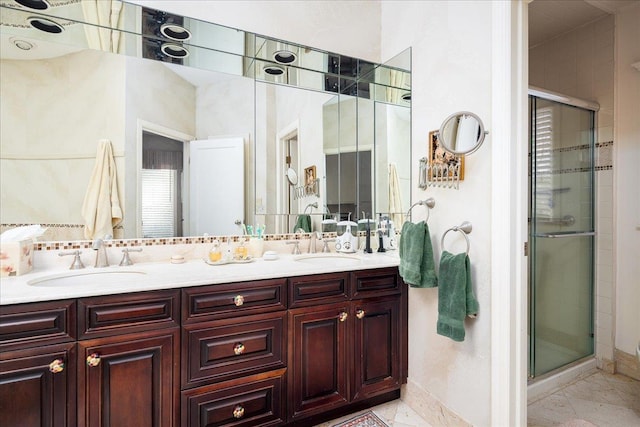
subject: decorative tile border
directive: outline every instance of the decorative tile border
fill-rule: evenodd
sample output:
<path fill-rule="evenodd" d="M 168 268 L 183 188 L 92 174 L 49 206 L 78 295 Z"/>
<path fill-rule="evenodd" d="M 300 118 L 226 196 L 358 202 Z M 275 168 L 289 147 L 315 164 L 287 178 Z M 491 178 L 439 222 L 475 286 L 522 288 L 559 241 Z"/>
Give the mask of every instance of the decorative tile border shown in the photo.
<path fill-rule="evenodd" d="M 233 235 L 233 236 L 205 236 L 162 238 L 118 239 L 109 240 L 104 242 L 106 247 L 124 247 L 157 246 L 184 245 L 193 244 L 212 244 L 214 240 L 237 243 L 250 237 L 250 236 Z M 88 240 L 75 240 L 71 241 L 58 241 L 34 242 L 34 250 L 39 251 L 53 251 L 83 249 L 90 249 L 92 245 L 92 241 Z M 311 233 L 291 233 L 287 234 L 278 234 L 266 235 L 262 238 L 266 241 L 277 241 L 310 240 Z M 323 234 L 323 239 L 334 239 L 338 237 L 337 232 L 327 232 Z M 358 237 L 366 238 L 366 231 L 357 231 Z M 12 224 L 3 224 L 2 226 L 9 226 Z M 396 235 L 400 234 L 399 230 L 396 230 Z M 41 224 L 46 227 L 49 224 Z M 69 225 L 72 229 L 75 226 Z"/>
<path fill-rule="evenodd" d="M 611 141 L 596 143 L 595 146 L 595 171 L 613 170 L 613 148 L 614 142 Z M 585 172 L 589 172 L 591 168 L 585 167 L 580 168 L 572 168 L 552 170 L 544 175 L 553 175 Z M 549 150 L 552 153 L 561 153 L 582 150 L 588 150 L 591 145 L 585 144 L 574 146 L 560 148 Z M 532 156 L 530 152 L 528 156 Z"/>

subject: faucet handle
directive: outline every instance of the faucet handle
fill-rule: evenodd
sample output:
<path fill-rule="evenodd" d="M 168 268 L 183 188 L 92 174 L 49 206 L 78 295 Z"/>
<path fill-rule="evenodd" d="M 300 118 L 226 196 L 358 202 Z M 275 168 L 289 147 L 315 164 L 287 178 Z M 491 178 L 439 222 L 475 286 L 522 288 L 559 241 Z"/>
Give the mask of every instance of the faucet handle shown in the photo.
<path fill-rule="evenodd" d="M 63 256 L 74 255 L 74 259 L 72 265 L 68 268 L 73 270 L 86 268 L 85 267 L 81 260 L 80 255 L 82 252 L 79 250 L 72 250 L 74 251 L 60 252 L 59 251 L 58 256 L 62 257 Z"/>
<path fill-rule="evenodd" d="M 300 252 L 299 244 L 299 240 L 295 240 L 293 241 L 289 241 L 285 243 L 289 245 L 294 245 L 292 252 L 293 255 L 298 255 L 302 252 Z"/>
<path fill-rule="evenodd" d="M 331 252 L 328 244 L 331 242 L 335 242 L 337 240 L 335 239 L 324 239 L 323 242 L 324 243 L 323 246 L 322 252 L 325 253 L 329 253 Z"/>
<path fill-rule="evenodd" d="M 122 248 L 123 255 L 122 259 L 119 264 L 121 266 L 128 266 L 133 265 L 133 263 L 129 255 L 130 252 L 142 252 L 143 248 L 134 249 L 128 248 L 124 248 L 123 250 Z"/>

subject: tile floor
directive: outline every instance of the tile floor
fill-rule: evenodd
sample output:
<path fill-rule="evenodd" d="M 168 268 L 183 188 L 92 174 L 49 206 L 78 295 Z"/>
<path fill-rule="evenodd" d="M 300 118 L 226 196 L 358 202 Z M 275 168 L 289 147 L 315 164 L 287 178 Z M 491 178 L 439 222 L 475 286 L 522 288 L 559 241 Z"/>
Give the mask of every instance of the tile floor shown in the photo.
<path fill-rule="evenodd" d="M 640 427 L 640 382 L 621 375 L 611 375 L 599 370 L 589 376 L 580 378 L 550 395 L 542 397 L 528 406 L 528 427 L 538 427 L 564 426 L 569 427 Z M 396 400 L 372 408 L 373 412 L 391 427 L 436 427 L 429 424 L 401 400 Z M 350 415 L 321 424 L 315 427 L 328 427 L 357 415 Z"/>
<path fill-rule="evenodd" d="M 563 388 L 528 405 L 528 427 L 536 427 L 557 426 L 562 425 L 573 426 L 624 427 L 640 426 L 640 382 L 625 376 L 608 374 L 600 370 L 586 377 L 578 379 Z M 576 420 L 587 421 L 581 423 Z"/>

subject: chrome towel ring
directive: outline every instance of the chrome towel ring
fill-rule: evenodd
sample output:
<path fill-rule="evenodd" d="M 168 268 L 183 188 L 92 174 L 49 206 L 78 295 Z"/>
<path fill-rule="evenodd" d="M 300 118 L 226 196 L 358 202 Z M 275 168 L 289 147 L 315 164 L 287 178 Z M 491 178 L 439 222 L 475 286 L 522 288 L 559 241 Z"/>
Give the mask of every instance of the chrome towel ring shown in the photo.
<path fill-rule="evenodd" d="M 467 247 L 466 251 L 466 255 L 470 254 L 469 253 L 470 247 L 470 243 L 469 239 L 467 235 L 472 231 L 472 225 L 469 221 L 465 221 L 459 226 L 455 226 L 448 229 L 443 233 L 441 240 L 441 247 L 444 251 L 444 242 L 446 234 L 450 231 L 458 231 L 462 234 L 466 241 Z"/>
<path fill-rule="evenodd" d="M 419 205 L 423 205 L 427 207 L 427 215 L 425 221 L 426 222 L 428 221 L 430 213 L 430 211 L 435 205 L 435 199 L 431 197 L 430 198 L 416 202 L 409 208 L 405 215 L 405 220 L 409 219 L 411 215 L 411 211 L 414 207 Z"/>

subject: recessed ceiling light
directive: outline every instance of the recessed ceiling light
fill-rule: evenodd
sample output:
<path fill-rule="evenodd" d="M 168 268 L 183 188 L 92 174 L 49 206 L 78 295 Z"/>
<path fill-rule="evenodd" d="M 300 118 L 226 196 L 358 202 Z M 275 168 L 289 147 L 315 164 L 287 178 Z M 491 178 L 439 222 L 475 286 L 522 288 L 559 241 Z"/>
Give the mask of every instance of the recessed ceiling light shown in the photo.
<path fill-rule="evenodd" d="M 27 20 L 31 26 L 41 31 L 53 34 L 58 34 L 63 32 L 64 28 L 56 22 L 46 18 L 42 17 L 28 17 Z"/>
<path fill-rule="evenodd" d="M 45 10 L 49 8 L 49 5 L 47 1 L 43 0 L 13 0 L 17 3 L 24 7 L 36 10 Z"/>
<path fill-rule="evenodd" d="M 26 51 L 33 49 L 35 46 L 33 43 L 25 40 L 13 38 L 9 40 L 19 49 Z"/>
<path fill-rule="evenodd" d="M 275 61 L 284 64 L 290 64 L 294 62 L 297 58 L 296 54 L 294 52 L 287 50 L 280 50 L 275 52 L 274 51 L 273 57 Z"/>
<path fill-rule="evenodd" d="M 284 67 L 283 67 L 276 65 L 268 65 L 270 66 L 265 66 L 263 70 L 267 74 L 275 76 L 284 74 L 285 70 Z"/>
<path fill-rule="evenodd" d="M 166 37 L 173 40 L 180 41 L 185 41 L 190 39 L 192 35 L 191 35 L 190 31 L 183 27 L 179 25 L 175 24 L 163 24 L 160 28 L 160 32 Z"/>
<path fill-rule="evenodd" d="M 166 55 L 173 58 L 184 58 L 188 56 L 189 52 L 187 49 L 180 45 L 169 43 L 164 43 L 161 47 L 161 51 Z"/>

